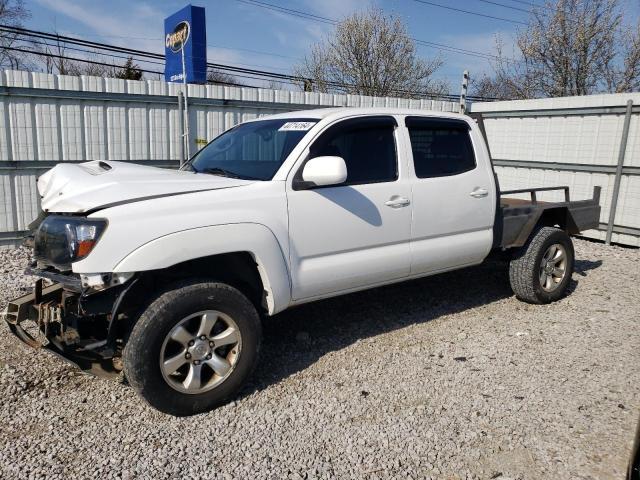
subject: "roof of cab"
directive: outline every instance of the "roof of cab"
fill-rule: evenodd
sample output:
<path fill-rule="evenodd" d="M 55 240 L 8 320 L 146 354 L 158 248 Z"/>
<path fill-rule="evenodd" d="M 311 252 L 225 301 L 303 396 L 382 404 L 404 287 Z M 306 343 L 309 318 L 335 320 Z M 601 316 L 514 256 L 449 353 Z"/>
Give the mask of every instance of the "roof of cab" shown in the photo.
<path fill-rule="evenodd" d="M 273 119 L 316 119 L 320 120 L 329 118 L 334 119 L 338 119 L 342 117 L 346 117 L 362 115 L 413 115 L 432 116 L 444 118 L 468 118 L 464 114 L 422 109 L 397 108 L 377 107 L 367 107 L 363 108 L 357 107 L 334 107 L 332 108 L 323 108 L 307 110 L 302 110 L 286 112 L 259 118 L 254 120 L 262 120 L 266 118 Z"/>

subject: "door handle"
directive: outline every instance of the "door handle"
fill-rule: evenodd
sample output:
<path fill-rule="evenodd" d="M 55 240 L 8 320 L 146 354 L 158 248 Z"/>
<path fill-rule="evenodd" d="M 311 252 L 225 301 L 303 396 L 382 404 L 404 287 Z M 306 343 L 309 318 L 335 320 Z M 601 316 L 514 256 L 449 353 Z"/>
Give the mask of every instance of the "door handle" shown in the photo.
<path fill-rule="evenodd" d="M 385 202 L 385 205 L 390 207 L 393 208 L 401 208 L 409 205 L 410 204 L 410 200 L 406 198 L 397 195 L 393 195 L 389 200 Z"/>
<path fill-rule="evenodd" d="M 482 198 L 488 196 L 489 191 L 483 188 L 475 188 L 469 195 L 475 198 Z"/>

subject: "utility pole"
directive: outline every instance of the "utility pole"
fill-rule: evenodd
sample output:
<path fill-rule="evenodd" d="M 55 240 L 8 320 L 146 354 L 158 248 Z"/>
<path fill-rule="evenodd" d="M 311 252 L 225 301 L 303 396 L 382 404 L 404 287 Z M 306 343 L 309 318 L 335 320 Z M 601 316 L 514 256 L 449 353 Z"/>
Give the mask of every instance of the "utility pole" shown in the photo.
<path fill-rule="evenodd" d="M 463 73 L 462 87 L 460 97 L 460 113 L 465 114 L 466 112 L 466 100 L 468 88 L 469 76 L 469 71 L 465 70 Z"/>
<path fill-rule="evenodd" d="M 313 92 L 313 83 L 312 79 L 305 79 L 304 82 L 304 91 L 307 92 Z"/>

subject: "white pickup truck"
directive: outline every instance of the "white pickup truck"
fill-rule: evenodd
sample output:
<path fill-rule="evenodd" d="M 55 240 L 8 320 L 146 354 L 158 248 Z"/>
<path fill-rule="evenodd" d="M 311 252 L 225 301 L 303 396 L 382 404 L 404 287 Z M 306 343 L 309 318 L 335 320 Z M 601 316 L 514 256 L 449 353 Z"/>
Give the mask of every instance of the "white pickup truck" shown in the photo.
<path fill-rule="evenodd" d="M 569 235 L 599 225 L 599 187 L 591 200 L 569 201 L 568 187 L 564 187 L 565 201 L 539 203 L 535 193 L 549 188 L 527 190 L 530 200 L 503 197 L 523 191 L 499 192 L 481 122 L 464 115 L 400 109 L 353 109 L 339 108 L 292 112 L 248 121 L 228 130 L 203 148 L 179 171 L 112 161 L 60 164 L 37 180 L 44 211 L 32 225 L 33 262 L 26 272 L 49 280 L 46 287 L 39 279 L 32 293 L 9 303 L 5 317 L 12 332 L 31 346 L 43 346 L 93 374 L 116 375 L 123 369 L 130 384 L 153 407 L 174 415 L 188 415 L 213 409 L 237 393 L 258 361 L 262 320 L 297 304 L 479 264 L 494 250 L 511 252 L 509 275 L 515 295 L 526 302 L 547 303 L 562 297 L 572 274 L 575 256 Z"/>

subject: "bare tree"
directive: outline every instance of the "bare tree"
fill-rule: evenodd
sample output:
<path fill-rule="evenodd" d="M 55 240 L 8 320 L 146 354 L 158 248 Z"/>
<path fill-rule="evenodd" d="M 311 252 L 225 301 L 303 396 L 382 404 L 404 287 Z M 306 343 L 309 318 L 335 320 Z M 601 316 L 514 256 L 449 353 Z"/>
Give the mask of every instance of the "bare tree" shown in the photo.
<path fill-rule="evenodd" d="M 0 67 L 16 69 L 29 64 L 29 57 L 22 52 L 18 52 L 12 49 L 24 43 L 20 38 L 19 34 L 4 31 L 0 33 Z M 24 21 L 30 18 L 30 12 L 25 8 L 23 0 L 0 0 L 0 24 L 12 27 L 22 27 Z"/>
<path fill-rule="evenodd" d="M 618 93 L 631 92 L 640 90 L 640 19 L 634 28 L 625 28 L 620 37 L 620 43 L 622 60 L 621 67 L 614 66 L 604 71 L 607 82 L 608 91 Z"/>
<path fill-rule="evenodd" d="M 38 45 L 38 50 L 43 53 L 42 57 L 44 64 L 45 71 L 48 73 L 56 73 L 64 75 L 78 75 L 77 71 L 81 69 L 81 67 L 75 64 L 71 59 L 67 58 L 66 51 L 66 44 L 58 38 L 53 44 L 44 44 Z"/>
<path fill-rule="evenodd" d="M 504 54 L 504 48 L 500 38 L 496 39 L 496 60 L 493 65 L 494 77 L 484 77 L 474 85 L 473 94 L 503 98 L 526 98 L 586 95 L 601 92 L 620 92 L 637 90 L 640 85 L 640 32 L 625 28 L 618 0 L 547 0 L 545 5 L 532 10 L 528 28 L 517 33 L 515 58 L 510 58 Z"/>
<path fill-rule="evenodd" d="M 46 72 L 66 75 L 79 76 L 83 75 L 134 80 L 140 80 L 144 79 L 144 75 L 141 69 L 134 61 L 132 57 L 127 58 L 123 65 L 105 61 L 105 59 L 97 54 L 92 54 L 82 59 L 68 57 L 66 45 L 64 41 L 58 39 L 52 44 L 37 44 L 39 54 L 34 55 L 40 59 Z"/>
<path fill-rule="evenodd" d="M 337 25 L 334 32 L 323 41 L 314 45 L 302 63 L 294 69 L 296 76 L 312 80 L 314 90 L 325 92 L 334 92 L 380 96 L 397 95 L 416 97 L 425 96 L 425 91 L 440 94 L 448 92 L 448 85 L 434 80 L 432 76 L 443 63 L 439 58 L 425 61 L 417 57 L 415 43 L 408 34 L 406 25 L 395 15 L 385 15 L 381 9 L 373 8 L 363 13 L 356 13 L 340 21 Z"/>
<path fill-rule="evenodd" d="M 503 100 L 507 100 L 513 98 L 513 91 L 507 82 L 502 81 L 496 77 L 492 77 L 485 74 L 478 79 L 471 77 L 469 83 L 469 90 L 475 95 L 490 99 Z"/>
<path fill-rule="evenodd" d="M 273 79 L 268 81 L 266 88 L 274 90 L 284 90 L 285 88 L 283 82 L 275 80 L 274 81 Z"/>
<path fill-rule="evenodd" d="M 235 77 L 219 70 L 212 70 L 207 71 L 207 82 L 215 84 L 223 84 L 238 85 L 240 84 Z"/>

